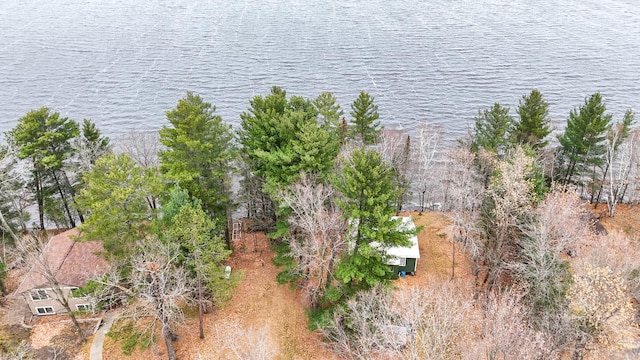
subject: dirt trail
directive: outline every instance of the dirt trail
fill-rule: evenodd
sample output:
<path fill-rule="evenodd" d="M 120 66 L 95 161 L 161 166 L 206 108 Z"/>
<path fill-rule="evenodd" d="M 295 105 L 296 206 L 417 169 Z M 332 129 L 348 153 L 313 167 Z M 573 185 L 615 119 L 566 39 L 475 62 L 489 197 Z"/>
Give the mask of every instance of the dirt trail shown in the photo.
<path fill-rule="evenodd" d="M 215 338 L 216 327 L 221 324 L 238 324 L 243 328 L 256 330 L 265 329 L 269 335 L 268 343 L 277 355 L 276 359 L 332 359 L 331 354 L 327 352 L 321 344 L 319 335 L 307 331 L 307 317 L 298 295 L 289 285 L 278 285 L 274 279 L 280 270 L 270 262 L 274 255 L 267 240 L 262 233 L 245 234 L 244 243 L 235 244 L 236 251 L 230 262 L 234 271 L 244 271 L 244 279 L 234 292 L 233 299 L 224 307 L 215 311 L 207 320 L 206 332 Z M 197 337 L 196 318 L 185 328 L 192 328 L 183 336 Z M 178 348 L 179 352 L 188 353 L 190 349 L 181 344 Z M 212 339 L 208 343 L 220 343 L 221 339 Z"/>
<path fill-rule="evenodd" d="M 174 343 L 178 357 L 183 360 L 192 359 L 236 359 L 229 352 L 219 353 L 227 341 L 234 341 L 244 352 L 257 351 L 255 341 L 264 343 L 268 348 L 267 354 L 275 354 L 274 359 L 336 359 L 321 343 L 321 337 L 307 329 L 307 318 L 298 293 L 288 285 L 278 285 L 274 279 L 280 270 L 270 262 L 275 253 L 269 248 L 269 243 L 262 233 L 245 234 L 244 243 L 235 244 L 234 251 L 229 263 L 234 271 L 244 271 L 244 278 L 233 292 L 233 298 L 224 306 L 205 316 L 205 340 L 198 339 L 198 322 L 197 315 L 193 316 L 178 330 L 179 340 Z M 129 356 L 123 355 L 116 344 L 110 339 L 105 339 L 104 360 L 117 359 L 141 360 L 162 359 L 166 357 L 166 348 L 159 342 L 156 348 L 136 352 Z"/>

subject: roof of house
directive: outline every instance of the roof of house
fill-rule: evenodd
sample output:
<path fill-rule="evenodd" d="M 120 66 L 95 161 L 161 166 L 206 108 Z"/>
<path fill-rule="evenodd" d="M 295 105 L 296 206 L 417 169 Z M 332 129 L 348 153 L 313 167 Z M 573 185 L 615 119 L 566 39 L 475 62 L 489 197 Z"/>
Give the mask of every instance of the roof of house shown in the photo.
<path fill-rule="evenodd" d="M 96 276 L 103 274 L 106 269 L 108 264 L 106 260 L 98 254 L 103 248 L 101 242 L 93 241 L 75 241 L 71 238 L 79 235 L 78 229 L 71 229 L 52 237 L 45 247 L 41 255 L 42 263 L 46 262 L 55 273 L 55 277 L 59 283 L 64 285 L 81 287 L 85 285 L 90 278 Z M 36 288 L 49 287 L 48 281 L 41 274 L 42 264 L 34 264 L 25 276 L 16 291 L 16 295 Z"/>
<path fill-rule="evenodd" d="M 394 258 L 412 258 L 416 259 L 420 258 L 420 254 L 418 242 L 418 238 L 417 234 L 409 237 L 408 239 L 411 243 L 411 245 L 407 247 L 400 246 L 387 248 L 385 251 L 387 256 Z M 416 227 L 411 217 L 404 217 L 394 216 L 393 219 L 401 219 L 402 221 L 399 226 L 399 230 L 415 230 Z M 377 242 L 372 242 L 371 245 L 377 248 L 378 246 Z"/>
<path fill-rule="evenodd" d="M 418 238 L 417 234 L 409 237 L 408 241 L 412 242 L 410 247 L 391 247 L 386 250 L 387 255 L 392 256 L 398 258 L 413 258 L 417 259 L 420 258 L 420 254 L 418 242 Z M 400 218 L 403 222 L 399 225 L 400 230 L 415 230 L 416 227 L 411 217 L 392 217 L 395 218 Z"/>

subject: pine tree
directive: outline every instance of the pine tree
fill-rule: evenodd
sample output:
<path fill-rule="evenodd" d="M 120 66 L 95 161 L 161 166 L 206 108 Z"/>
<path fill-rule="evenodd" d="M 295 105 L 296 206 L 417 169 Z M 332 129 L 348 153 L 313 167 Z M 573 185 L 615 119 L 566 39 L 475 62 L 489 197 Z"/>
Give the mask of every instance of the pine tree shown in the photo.
<path fill-rule="evenodd" d="M 199 337 L 204 339 L 204 313 L 206 312 L 207 304 L 221 297 L 217 290 L 224 290 L 229 283 L 220 280 L 224 278 L 222 262 L 228 259 L 231 251 L 226 249 L 224 239 L 216 234 L 220 233 L 215 224 L 203 210 L 201 201 L 197 199 L 191 199 L 185 190 L 175 187 L 171 192 L 169 202 L 162 208 L 163 212 L 162 219 L 158 220 L 158 236 L 163 237 L 167 241 L 179 245 L 180 253 L 180 263 L 188 269 L 191 276 L 195 281 L 194 298 L 198 304 L 199 318 Z"/>
<path fill-rule="evenodd" d="M 319 124 L 324 127 L 329 127 L 336 128 L 339 124 L 340 118 L 344 113 L 337 101 L 336 97 L 330 92 L 323 92 L 315 99 L 313 103 L 316 108 L 318 112 L 318 116 Z"/>
<path fill-rule="evenodd" d="M 361 91 L 358 97 L 351 106 L 352 111 L 350 113 L 352 117 L 351 124 L 351 135 L 352 137 L 361 141 L 363 145 L 368 145 L 373 144 L 377 141 L 381 131 L 380 124 L 378 120 L 379 116 L 378 110 L 378 106 L 374 104 L 374 98 L 364 91 Z"/>
<path fill-rule="evenodd" d="M 161 192 L 162 185 L 157 172 L 147 171 L 139 166 L 126 154 L 108 154 L 97 160 L 94 168 L 83 176 L 83 180 L 86 185 L 77 198 L 77 202 L 80 210 L 88 214 L 87 220 L 79 227 L 84 239 L 89 240 L 102 241 L 107 254 L 119 258 L 128 255 L 137 240 L 144 239 L 148 234 L 149 220 L 155 218 L 155 212 L 151 205 L 153 201 Z"/>
<path fill-rule="evenodd" d="M 348 255 L 343 258 L 339 264 L 336 272 L 338 279 L 352 288 L 369 288 L 389 278 L 389 267 L 385 263 L 385 249 L 395 246 L 409 246 L 408 236 L 412 233 L 398 231 L 400 220 L 392 218 L 394 214 L 394 200 L 398 197 L 398 192 L 394 178 L 393 170 L 384 162 L 379 154 L 372 150 L 361 149 L 352 152 L 350 161 L 343 170 L 340 179 L 335 181 L 335 186 L 342 194 L 344 198 L 338 202 L 349 222 L 349 247 Z"/>
<path fill-rule="evenodd" d="M 548 116 L 549 110 L 549 104 L 543 98 L 541 93 L 537 89 L 533 89 L 529 95 L 524 95 L 520 101 L 518 109 L 518 113 L 520 117 L 520 121 L 516 122 L 513 131 L 512 135 L 516 143 L 523 144 L 528 144 L 533 150 L 543 148 L 549 143 L 544 140 L 551 132 L 550 125 L 550 120 Z"/>
<path fill-rule="evenodd" d="M 509 108 L 501 106 L 499 103 L 495 103 L 490 109 L 479 110 L 475 120 L 474 133 L 472 137 L 472 149 L 475 153 L 481 148 L 493 153 L 503 156 L 506 151 L 511 145 L 510 138 L 514 123 L 513 119 L 509 114 Z"/>
<path fill-rule="evenodd" d="M 564 184 L 577 183 L 582 183 L 583 177 L 587 171 L 603 164 L 605 134 L 611 126 L 611 114 L 605 114 L 606 108 L 601 96 L 598 92 L 589 97 L 579 109 L 573 109 L 570 113 L 564 133 L 558 137 L 561 148 L 560 162 L 567 165 L 557 171 L 559 181 Z"/>
<path fill-rule="evenodd" d="M 220 117 L 214 114 L 216 108 L 205 101 L 198 95 L 188 92 L 186 97 L 180 100 L 175 108 L 167 112 L 167 118 L 171 125 L 160 128 L 160 141 L 167 149 L 160 152 L 161 170 L 166 178 L 174 184 L 178 184 L 189 192 L 190 196 L 200 199 L 207 214 L 223 223 L 227 223 L 226 219 L 232 207 L 231 177 L 236 152 L 232 142 L 233 136 L 230 125 L 225 124 Z"/>
<path fill-rule="evenodd" d="M 273 203 L 278 203 L 278 194 L 280 190 L 296 181 L 302 171 L 325 180 L 332 168 L 339 149 L 339 139 L 335 130 L 328 126 L 317 125 L 318 110 L 312 101 L 299 96 L 286 97 L 286 92 L 275 86 L 267 97 L 257 96 L 251 100 L 249 109 L 241 115 L 241 128 L 238 134 L 244 155 L 251 174 L 247 174 L 246 180 L 255 175 L 258 181 L 245 181 L 245 184 L 260 184 L 261 189 Z M 263 219 L 270 218 L 279 223 L 278 232 L 272 236 L 284 235 L 288 229 L 285 220 L 287 209 L 282 209 L 279 215 L 272 212 L 275 207 L 266 205 L 261 208 L 270 214 L 255 214 Z M 260 209 L 254 204 L 249 204 L 250 209 Z M 248 193 L 255 193 L 255 189 L 244 189 Z M 260 196 L 254 196 L 249 201 L 264 198 Z"/>
<path fill-rule="evenodd" d="M 75 227 L 75 214 L 70 204 L 70 190 L 63 180 L 66 176 L 64 168 L 65 162 L 74 151 L 70 141 L 79 135 L 79 128 L 76 122 L 65 117 L 60 117 L 60 113 L 50 113 L 48 108 L 44 107 L 37 110 L 30 111 L 26 115 L 19 119 L 16 127 L 10 131 L 9 138 L 18 148 L 17 156 L 21 159 L 29 159 L 33 167 L 32 172 L 33 179 L 31 185 L 38 207 L 40 226 L 44 229 L 44 218 L 47 205 L 60 202 L 67 219 L 67 226 Z M 57 192 L 58 199 L 53 198 Z"/>

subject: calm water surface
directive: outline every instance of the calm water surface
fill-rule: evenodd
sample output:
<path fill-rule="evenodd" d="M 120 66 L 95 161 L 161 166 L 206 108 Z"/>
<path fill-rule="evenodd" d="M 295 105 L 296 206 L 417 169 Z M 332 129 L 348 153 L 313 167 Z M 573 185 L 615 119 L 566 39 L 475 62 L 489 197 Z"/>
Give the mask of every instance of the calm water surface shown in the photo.
<path fill-rule="evenodd" d="M 156 129 L 167 123 L 164 115 L 189 89 L 199 93 L 208 101 L 213 103 L 224 120 L 237 126 L 251 96 L 267 93 L 272 85 L 282 86 L 291 94 L 313 97 L 323 91 L 334 91 L 345 110 L 362 89 L 375 96 L 384 126 L 412 128 L 423 119 L 442 125 L 452 138 L 464 134 L 479 108 L 498 102 L 514 108 L 520 97 L 535 87 L 541 90 L 551 104 L 551 114 L 557 124 L 563 124 L 570 110 L 595 91 L 601 91 L 611 112 L 619 119 L 626 108 L 640 109 L 640 5 L 634 0 L 352 0 L 295 1 L 291 0 L 240 1 L 204 0 L 1 0 L 0 5 L 0 131 L 7 131 L 28 111 L 45 105 L 76 120 L 91 118 L 111 137 L 135 129 Z"/>

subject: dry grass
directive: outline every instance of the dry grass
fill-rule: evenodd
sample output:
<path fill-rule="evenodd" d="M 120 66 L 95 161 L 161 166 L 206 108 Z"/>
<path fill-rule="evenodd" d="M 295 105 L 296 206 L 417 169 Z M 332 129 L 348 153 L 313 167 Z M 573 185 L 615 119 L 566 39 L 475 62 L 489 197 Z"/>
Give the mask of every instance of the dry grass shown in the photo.
<path fill-rule="evenodd" d="M 602 216 L 601 222 L 608 230 L 617 229 L 624 231 L 632 240 L 640 241 L 640 208 L 638 205 L 618 204 L 616 208 L 616 212 L 614 217 L 610 217 L 607 215 Z M 590 207 L 595 214 L 600 215 L 604 209 L 605 213 L 607 209 L 607 204 L 599 204 L 597 209 L 593 209 L 593 206 Z"/>
<path fill-rule="evenodd" d="M 421 232 L 418 236 L 419 245 L 421 257 L 418 262 L 417 271 L 416 276 L 408 276 L 395 282 L 399 286 L 410 286 L 423 284 L 430 281 L 439 281 L 452 279 L 452 269 L 454 278 L 463 282 L 472 280 L 471 268 L 468 257 L 464 254 L 459 244 L 453 244 L 446 232 L 446 227 L 450 224 L 446 215 L 440 212 L 426 212 L 421 215 L 416 212 L 402 213 L 403 216 L 412 216 L 416 226 L 424 226 Z M 452 246 L 455 246 L 455 262 L 452 253 Z"/>

